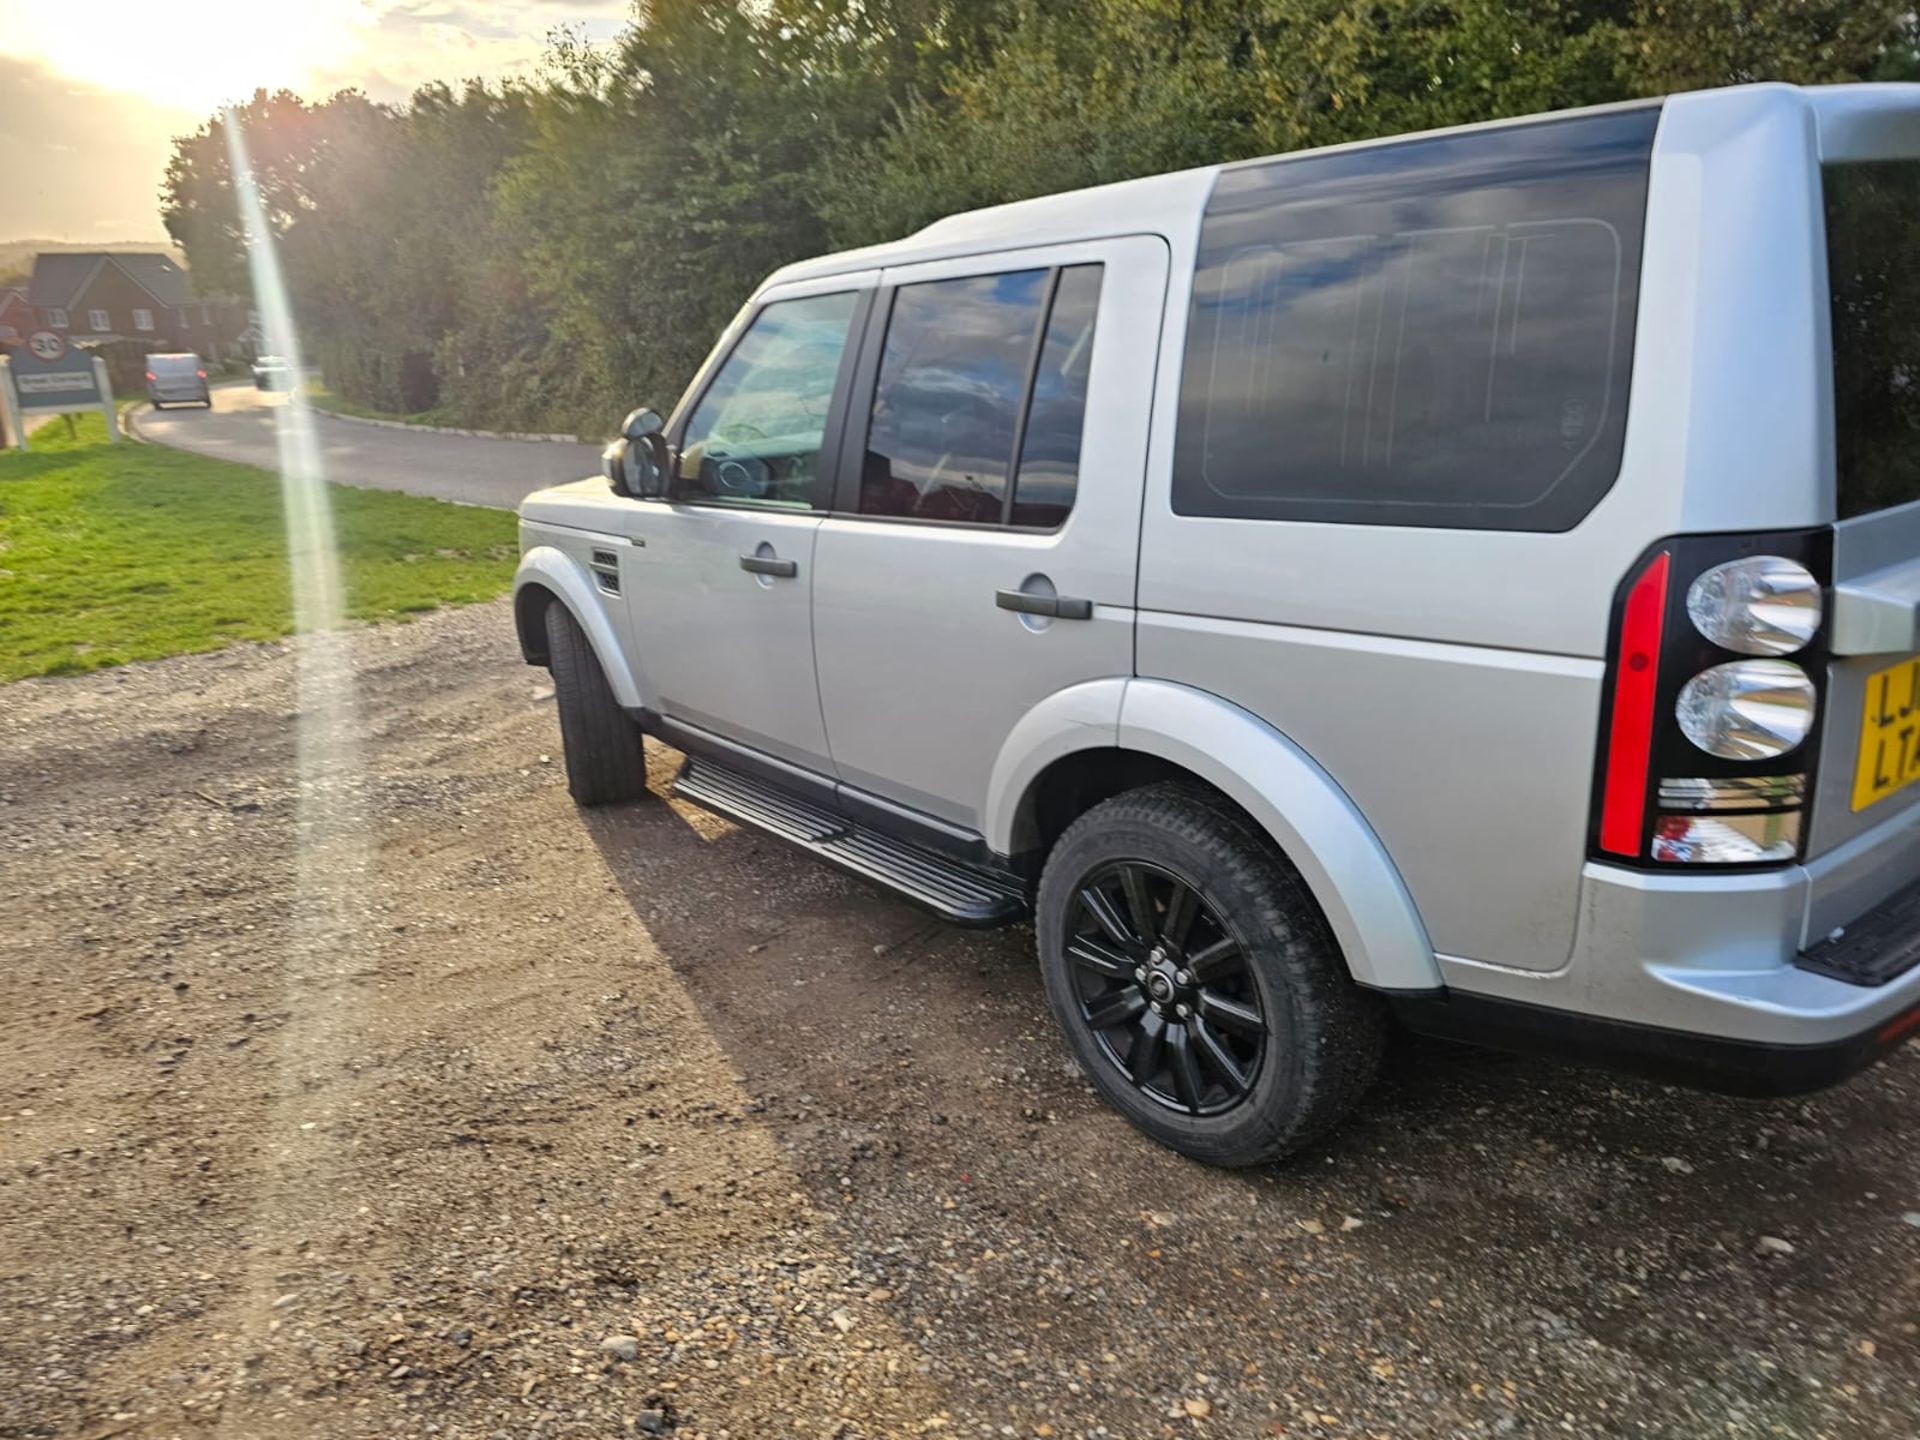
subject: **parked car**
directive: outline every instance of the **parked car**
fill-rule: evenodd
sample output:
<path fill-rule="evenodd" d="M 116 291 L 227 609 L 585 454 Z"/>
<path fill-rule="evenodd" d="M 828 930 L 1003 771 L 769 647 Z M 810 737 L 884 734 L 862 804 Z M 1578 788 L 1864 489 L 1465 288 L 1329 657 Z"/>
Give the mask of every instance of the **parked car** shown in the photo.
<path fill-rule="evenodd" d="M 198 355 L 190 352 L 150 354 L 146 357 L 145 377 L 148 398 L 156 409 L 164 408 L 165 404 L 189 402 L 212 408 L 206 366 Z"/>
<path fill-rule="evenodd" d="M 273 355 L 262 355 L 252 362 L 252 374 L 257 391 L 284 391 L 293 388 L 292 370 L 284 358 Z"/>
<path fill-rule="evenodd" d="M 1389 1026 L 1619 1066 L 1745 1093 L 1792 1093 L 1841 1080 L 1920 1029 L 1920 394 L 1907 380 L 1920 364 L 1920 87 L 1761 85 L 1462 129 L 1173 174 L 953 216 L 899 242 L 786 267 L 760 287 L 667 419 L 636 411 L 598 478 L 535 493 L 523 503 L 515 615 L 524 657 L 553 671 L 571 793 L 589 806 L 643 795 L 643 733 L 686 752 L 677 794 L 813 852 L 966 925 L 1032 919 L 1050 1007 L 1090 1081 L 1141 1130 L 1203 1161 L 1254 1163 L 1295 1148 L 1348 1113 L 1374 1074 Z"/>

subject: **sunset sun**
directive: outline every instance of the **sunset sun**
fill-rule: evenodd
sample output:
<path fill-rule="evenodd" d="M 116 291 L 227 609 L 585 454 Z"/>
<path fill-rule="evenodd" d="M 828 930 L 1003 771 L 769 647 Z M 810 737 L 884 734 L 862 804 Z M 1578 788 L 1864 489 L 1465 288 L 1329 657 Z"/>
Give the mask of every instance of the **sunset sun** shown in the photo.
<path fill-rule="evenodd" d="M 334 71 L 357 52 L 372 16 L 365 0 L 197 0 L 185 5 L 155 5 L 137 0 L 97 0 L 83 5 L 21 6 L 12 21 L 11 43 L 40 54 L 65 76 L 106 89 L 134 93 L 156 103 L 203 112 L 260 88 L 298 87 Z M 76 24 L 76 10 L 85 12 L 87 23 Z"/>

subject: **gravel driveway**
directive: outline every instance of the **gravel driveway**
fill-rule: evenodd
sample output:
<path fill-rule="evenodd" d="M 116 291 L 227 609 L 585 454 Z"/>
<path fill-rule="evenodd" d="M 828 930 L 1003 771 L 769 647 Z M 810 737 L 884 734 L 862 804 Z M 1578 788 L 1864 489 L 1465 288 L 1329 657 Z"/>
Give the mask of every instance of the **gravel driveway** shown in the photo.
<path fill-rule="evenodd" d="M 585 816 L 566 800 L 547 676 L 518 664 L 504 602 L 353 633 L 360 718 L 332 742 L 359 750 L 355 774 L 311 793 L 358 828 L 303 859 L 296 847 L 292 647 L 264 645 L 4 689 L 0 733 L 0 1437 L 499 1437 L 1258 1436 L 1899 1437 L 1920 1435 L 1920 1052 L 1813 1100 L 1757 1105 L 1435 1046 L 1404 1045 L 1356 1125 L 1283 1168 L 1213 1173 L 1148 1145 L 1094 1100 L 1050 1030 L 1026 932 L 958 932 L 755 835 L 661 798 Z"/>
<path fill-rule="evenodd" d="M 530 491 L 600 473 L 599 448 L 591 445 L 499 439 L 361 424 L 313 411 L 315 430 L 325 478 L 341 484 L 403 492 L 514 510 Z M 273 470 L 278 468 L 276 420 L 289 398 L 282 392 L 261 392 L 244 384 L 213 388 L 213 408 L 173 407 L 160 412 L 144 405 L 132 417 L 141 439 Z"/>

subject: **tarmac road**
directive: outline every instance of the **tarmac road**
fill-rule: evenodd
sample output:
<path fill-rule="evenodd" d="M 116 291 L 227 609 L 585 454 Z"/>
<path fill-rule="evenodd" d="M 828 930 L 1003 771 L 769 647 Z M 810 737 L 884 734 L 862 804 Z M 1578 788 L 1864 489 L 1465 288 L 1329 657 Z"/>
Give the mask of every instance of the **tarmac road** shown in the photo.
<path fill-rule="evenodd" d="M 403 492 L 512 510 L 529 491 L 599 473 L 598 448 L 592 445 L 496 439 L 358 424 L 319 412 L 312 412 L 326 479 L 341 484 Z M 289 401 L 284 393 L 259 391 L 248 385 L 215 388 L 212 410 L 175 406 L 159 412 L 146 405 L 131 414 L 131 422 L 141 439 L 210 456 L 277 469 L 276 427 Z"/>

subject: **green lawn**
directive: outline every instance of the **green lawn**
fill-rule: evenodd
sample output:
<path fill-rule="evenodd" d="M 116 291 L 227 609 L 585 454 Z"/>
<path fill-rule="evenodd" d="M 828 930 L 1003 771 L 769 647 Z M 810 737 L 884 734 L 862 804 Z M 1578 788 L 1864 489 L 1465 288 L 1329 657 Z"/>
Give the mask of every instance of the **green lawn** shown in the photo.
<path fill-rule="evenodd" d="M 258 469 L 134 442 L 108 446 L 100 416 L 81 419 L 73 438 L 58 420 L 33 436 L 31 452 L 0 451 L 0 682 L 31 675 L 68 673 L 286 635 L 293 625 L 278 477 Z M 330 486 L 349 614 L 356 619 L 390 618 L 494 597 L 508 589 L 514 565 L 516 524 L 513 514 L 387 492 Z"/>

